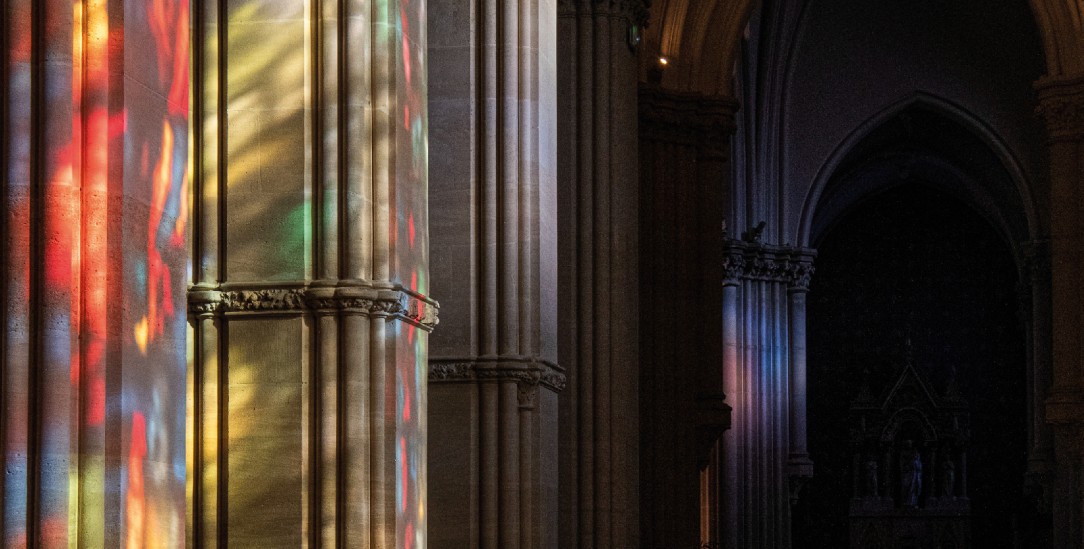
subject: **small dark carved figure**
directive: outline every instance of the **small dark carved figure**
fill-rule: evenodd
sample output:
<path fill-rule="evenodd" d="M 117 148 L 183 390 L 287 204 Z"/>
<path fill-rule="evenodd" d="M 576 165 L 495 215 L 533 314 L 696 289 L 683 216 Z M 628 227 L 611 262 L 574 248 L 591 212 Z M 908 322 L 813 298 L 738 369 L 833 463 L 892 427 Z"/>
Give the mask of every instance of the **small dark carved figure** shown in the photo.
<path fill-rule="evenodd" d="M 950 460 L 947 459 L 942 462 L 941 469 L 941 495 L 944 497 L 955 497 L 955 464 Z"/>
<path fill-rule="evenodd" d="M 906 440 L 900 452 L 899 462 L 900 470 L 900 505 L 907 507 L 917 507 L 922 487 L 922 461 L 918 450 L 913 447 L 911 440 Z"/>
<path fill-rule="evenodd" d="M 864 483 L 865 495 L 874 497 L 878 496 L 878 464 L 876 460 L 871 458 L 864 463 Z"/>

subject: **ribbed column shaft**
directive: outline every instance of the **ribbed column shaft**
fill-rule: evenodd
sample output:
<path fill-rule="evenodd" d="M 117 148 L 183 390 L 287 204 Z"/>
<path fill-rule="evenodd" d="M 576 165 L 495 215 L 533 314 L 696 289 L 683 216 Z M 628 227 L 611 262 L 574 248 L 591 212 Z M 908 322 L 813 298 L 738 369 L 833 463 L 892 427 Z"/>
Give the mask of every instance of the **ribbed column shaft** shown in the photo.
<path fill-rule="evenodd" d="M 640 23 L 641 2 L 562 1 L 558 22 L 561 93 L 558 102 L 559 123 L 560 251 L 568 266 L 562 273 L 562 308 L 561 361 L 571 372 L 571 390 L 562 403 L 562 416 L 569 428 L 562 432 L 562 478 L 577 479 L 562 486 L 562 547 L 630 547 L 639 546 L 638 421 L 639 350 L 638 345 L 638 227 L 637 176 L 636 57 L 629 44 L 630 28 Z"/>
<path fill-rule="evenodd" d="M 724 322 L 724 315 L 735 312 L 736 302 L 726 307 L 722 282 L 723 222 L 728 193 L 730 138 L 737 104 L 731 99 L 667 92 L 647 85 L 640 90 L 641 157 L 640 198 L 642 221 L 640 253 L 642 325 L 658 328 L 642 331 L 641 424 L 642 447 L 641 486 L 642 516 L 663 518 L 641 522 L 644 546 L 671 544 L 689 546 L 716 543 L 730 530 L 713 528 L 726 507 L 723 501 L 733 493 L 718 475 L 726 472 L 718 446 L 721 435 L 730 425 L 730 390 L 725 388 L 724 349 L 730 352 L 739 347 L 724 347 L 724 337 L 736 337 Z"/>
<path fill-rule="evenodd" d="M 17 2 L 5 6 L 2 32 L 9 43 L 3 68 L 4 136 L 3 161 L 6 286 L 4 295 L 3 372 L 3 409 L 2 436 L 5 468 L 3 538 L 5 545 L 21 543 L 63 546 L 78 536 L 69 519 L 69 506 L 77 500 L 78 491 L 70 488 L 68 479 L 79 470 L 71 458 L 78 454 L 78 392 L 70 381 L 70 367 L 78 364 L 78 274 L 71 271 L 77 258 L 79 201 L 70 158 L 73 133 L 73 65 L 72 34 L 75 29 L 70 3 L 54 2 Z"/>
<path fill-rule="evenodd" d="M 434 432 L 434 445 L 441 445 L 441 454 L 432 458 L 432 530 L 434 547 L 532 548 L 556 546 L 556 392 L 564 382 L 556 363 L 556 263 L 554 150 L 556 14 L 554 3 L 534 0 L 459 0 L 431 6 L 430 23 L 443 30 L 428 49 L 435 73 L 430 105 L 433 110 L 432 146 L 443 153 L 434 157 L 434 199 L 446 207 L 434 210 L 434 287 L 450 298 L 445 303 L 450 331 L 435 337 L 430 370 L 433 421 L 442 427 Z"/>
<path fill-rule="evenodd" d="M 1050 157 L 1050 245 L 1052 321 L 1052 386 L 1045 402 L 1046 419 L 1054 428 L 1056 466 L 1053 498 L 1054 548 L 1078 548 L 1084 545 L 1084 445 L 1081 441 L 1084 428 L 1084 342 L 1079 336 L 1084 328 L 1084 286 L 1081 282 L 1084 271 L 1084 75 L 1073 78 L 1040 80 L 1037 86 L 1039 93 L 1039 111 L 1046 119 Z"/>
<path fill-rule="evenodd" d="M 193 262 L 196 266 L 188 297 L 195 353 L 191 370 L 189 534 L 192 546 L 250 545 L 385 548 L 426 544 L 426 385 L 427 333 L 435 323 L 435 302 L 428 299 L 427 124 L 425 2 L 351 0 L 238 4 L 208 0 L 194 3 L 193 64 L 199 77 L 193 94 L 195 149 Z"/>
<path fill-rule="evenodd" d="M 728 402 L 733 408 L 733 428 L 723 435 L 723 496 L 722 511 L 727 527 L 723 528 L 722 547 L 786 547 L 790 545 L 789 498 L 794 481 L 811 474 L 812 465 L 804 449 L 803 426 L 792 422 L 805 422 L 804 397 L 804 298 L 812 271 L 813 251 L 804 249 L 762 244 L 754 229 L 743 233 L 741 240 L 727 240 L 724 254 L 723 334 L 724 340 L 723 378 Z"/>
<path fill-rule="evenodd" d="M 5 546 L 119 546 L 129 543 L 181 544 L 183 435 L 184 315 L 180 306 L 185 274 L 185 229 L 187 145 L 187 6 L 100 0 L 9 2 L 0 9 L 0 39 L 6 47 L 0 66 L 0 193 L 4 196 L 0 236 L 6 252 L 2 266 L 8 275 L 0 293 L 4 325 L 0 339 L 0 444 L 3 454 L 1 542 Z M 148 54 L 138 63 L 125 52 L 140 47 Z M 125 27 L 125 14 L 135 22 Z"/>

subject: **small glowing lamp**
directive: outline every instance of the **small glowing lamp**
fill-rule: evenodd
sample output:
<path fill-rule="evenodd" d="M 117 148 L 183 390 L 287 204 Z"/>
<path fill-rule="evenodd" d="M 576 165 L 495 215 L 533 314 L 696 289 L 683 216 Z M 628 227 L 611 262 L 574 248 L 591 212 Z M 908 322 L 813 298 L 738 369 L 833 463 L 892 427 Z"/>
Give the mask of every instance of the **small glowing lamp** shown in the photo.
<path fill-rule="evenodd" d="M 660 56 L 659 59 L 659 63 L 662 67 L 668 65 L 669 61 L 665 56 Z"/>

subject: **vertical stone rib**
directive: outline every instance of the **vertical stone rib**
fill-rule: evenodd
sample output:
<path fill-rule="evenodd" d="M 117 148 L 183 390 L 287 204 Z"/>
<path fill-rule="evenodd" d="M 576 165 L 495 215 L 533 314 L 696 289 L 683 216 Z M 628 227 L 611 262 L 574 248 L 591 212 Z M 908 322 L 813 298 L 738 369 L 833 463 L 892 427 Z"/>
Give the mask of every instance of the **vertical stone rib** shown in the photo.
<path fill-rule="evenodd" d="M 481 424 L 479 445 L 481 450 L 480 462 L 481 476 L 480 512 L 482 545 L 483 549 L 498 549 L 500 545 L 500 510 L 499 501 L 500 479 L 495 473 L 499 469 L 500 463 L 499 443 L 500 439 L 500 427 L 497 422 L 499 410 L 499 386 L 495 383 L 483 383 L 480 389 L 480 418 Z"/>
<path fill-rule="evenodd" d="M 481 356 L 497 356 L 501 347 L 500 324 L 502 320 L 500 297 L 503 291 L 500 282 L 501 240 L 499 209 L 499 190 L 498 171 L 500 164 L 500 137 L 498 130 L 501 110 L 498 81 L 498 19 L 501 2 L 497 0 L 479 0 L 479 19 L 481 43 L 478 48 L 479 64 L 478 77 L 481 81 L 478 87 L 481 95 L 479 99 L 480 126 L 478 195 L 481 202 L 479 210 L 483 213 L 478 223 L 479 271 L 481 305 L 479 309 Z"/>
<path fill-rule="evenodd" d="M 9 236 L 15 202 L 11 193 L 11 179 L 14 174 L 11 168 L 11 161 L 14 129 L 10 113 L 11 94 L 14 80 L 11 67 L 15 51 L 11 46 L 13 31 L 11 21 L 15 2 L 9 2 L 0 8 L 0 53 L 0 76 L 0 198 L 6 207 L 0 214 L 0 244 L 9 252 L 0 261 L 0 269 L 5 273 L 4 282 L 0 283 L 0 360 L 0 457 L 6 471 L 0 477 L 0 495 L 8 502 L 8 477 L 11 464 L 8 457 L 10 428 L 9 419 L 13 413 L 9 410 L 13 394 L 9 393 L 13 385 L 18 387 L 9 355 L 9 332 L 12 326 L 13 304 L 10 300 L 13 281 L 17 280 L 14 272 L 16 261 L 12 258 L 15 248 Z M 6 505 L 0 507 L 0 542 L 7 543 L 9 510 Z"/>
<path fill-rule="evenodd" d="M 225 434 L 222 428 L 225 419 L 222 411 L 225 405 L 220 396 L 219 386 L 225 378 L 220 362 L 220 348 L 218 328 L 214 319 L 207 316 L 197 320 L 196 339 L 195 346 L 199 362 L 195 379 L 200 397 L 195 415 L 198 430 L 193 439 L 198 441 L 199 450 L 197 454 L 199 466 L 196 480 L 198 491 L 190 505 L 193 513 L 195 539 L 193 544 L 202 547 L 213 548 L 225 546 L 225 522 L 226 504 L 224 487 L 228 479 L 220 477 L 220 472 L 225 471 Z"/>
<path fill-rule="evenodd" d="M 609 545 L 613 539 L 610 516 L 613 510 L 611 467 L 611 426 L 614 419 L 611 400 L 612 393 L 611 328 L 611 300 L 618 299 L 612 286 L 613 232 L 611 205 L 611 144 L 612 118 L 611 101 L 612 85 L 610 71 L 610 55 L 595 55 L 593 60 L 594 84 L 594 106 L 592 114 L 594 118 L 593 146 L 594 186 L 594 240 L 595 274 L 593 285 L 595 338 L 593 342 L 594 354 L 592 365 L 596 369 L 594 391 L 595 407 L 593 414 L 596 447 L 595 480 L 596 499 L 594 503 L 597 511 L 595 518 L 596 544 Z M 610 52 L 610 17 L 595 17 L 594 52 Z"/>
<path fill-rule="evenodd" d="M 519 465 L 518 461 L 520 436 L 518 411 L 517 388 L 515 383 L 502 383 L 498 386 L 500 391 L 499 396 L 499 466 L 496 472 L 499 482 L 498 504 L 500 509 L 499 518 L 499 548 L 504 549 L 515 549 L 520 547 L 520 510 Z"/>
<path fill-rule="evenodd" d="M 194 288 L 211 288 L 224 278 L 225 226 L 221 221 L 225 210 L 226 172 L 226 111 L 227 107 L 226 62 L 228 31 L 224 22 L 224 0 L 192 2 L 192 67 L 193 79 L 192 102 L 193 111 L 201 114 L 192 120 L 195 141 L 193 163 L 197 171 L 193 180 L 192 243 Z M 194 386 L 188 389 L 193 396 L 189 439 L 193 441 L 192 486 L 188 508 L 192 545 L 212 548 L 226 545 L 226 478 L 225 415 L 222 411 L 225 404 L 221 388 L 226 379 L 219 337 L 220 323 L 209 314 L 201 314 L 194 319 L 193 344 L 195 359 L 192 364 Z"/>
<path fill-rule="evenodd" d="M 498 326 L 499 334 L 498 353 L 505 356 L 522 354 L 519 340 L 521 321 L 519 285 L 520 277 L 520 224 L 519 199 L 520 185 L 529 183 L 519 181 L 519 159 L 520 131 L 519 122 L 520 92 L 518 78 L 519 38 L 518 1 L 505 2 L 499 11 L 497 22 L 497 54 L 495 73 L 499 106 L 497 124 L 493 131 L 500 139 L 497 145 L 498 157 L 498 170 L 496 178 L 498 200 L 496 214 L 498 220 L 498 299 L 502 321 Z"/>
<path fill-rule="evenodd" d="M 587 182 L 592 181 L 595 168 L 592 154 L 595 116 L 593 112 L 594 80 L 594 25 L 576 11 L 576 27 L 578 32 L 575 71 L 578 86 L 577 101 L 575 105 L 578 141 L 577 160 L 577 199 L 578 223 L 577 264 L 578 319 L 594 319 L 596 315 L 593 296 L 595 259 L 592 241 L 595 232 L 594 215 L 594 187 Z M 595 546 L 596 528 L 594 517 L 596 508 L 595 497 L 597 493 L 594 414 L 595 394 L 594 345 L 597 323 L 577 321 L 579 336 L 577 343 L 578 357 L 576 365 L 579 438 L 578 442 L 580 458 L 578 483 L 580 487 L 579 510 L 580 547 L 591 547 Z"/>
<path fill-rule="evenodd" d="M 368 276 L 359 277 L 382 281 L 388 280 L 391 274 L 391 234 L 392 186 L 395 181 L 396 154 L 395 139 L 397 109 L 396 92 L 398 84 L 395 71 L 397 38 L 394 23 L 398 17 L 392 2 L 375 1 L 370 6 L 372 23 L 371 76 L 372 123 L 370 141 L 374 145 L 369 170 L 372 175 L 371 201 L 369 208 L 359 208 L 363 213 L 368 209 L 372 235 L 372 246 L 369 258 L 348 256 L 351 261 L 369 264 Z"/>
<path fill-rule="evenodd" d="M 36 501 L 31 511 L 34 523 L 28 534 L 46 546 L 66 544 L 75 532 L 69 532 L 69 479 L 73 450 L 71 437 L 78 429 L 72 422 L 72 406 L 78 403 L 71 395 L 70 369 L 72 362 L 72 237 L 78 224 L 73 216 L 74 193 L 72 186 L 70 156 L 65 158 L 65 152 L 72 144 L 72 5 L 58 0 L 36 2 L 32 41 L 34 66 L 31 116 L 34 121 L 32 132 L 32 186 L 34 190 L 30 228 L 32 233 L 31 294 L 31 336 L 33 341 L 31 383 L 32 447 L 36 471 L 31 477 Z"/>
<path fill-rule="evenodd" d="M 374 260 L 377 224 L 388 222 L 377 219 L 376 188 L 387 184 L 386 174 L 381 175 L 380 170 L 389 168 L 383 161 L 391 149 L 386 121 L 388 104 L 388 54 L 381 51 L 388 41 L 381 40 L 377 28 L 384 21 L 374 4 L 363 0 L 340 0 L 338 74 L 340 79 L 338 101 L 341 112 L 338 119 L 340 174 L 338 178 L 340 242 L 340 278 L 369 280 L 377 277 Z M 385 123 L 377 128 L 383 116 Z"/>
<path fill-rule="evenodd" d="M 28 538 L 36 539 L 40 536 L 41 438 L 42 421 L 40 400 L 43 344 L 41 340 L 43 302 L 40 271 L 43 261 L 39 228 L 43 226 L 46 159 L 43 151 L 45 130 L 39 120 L 44 117 L 46 93 L 44 73 L 44 43 L 46 39 L 45 2 L 34 2 L 30 9 L 29 25 L 31 29 L 29 60 L 29 77 L 30 115 L 28 168 L 27 195 L 28 212 L 27 221 L 28 243 L 27 283 L 28 319 L 27 330 L 28 344 L 27 421 L 25 436 L 27 462 L 25 524 L 22 530 Z"/>
<path fill-rule="evenodd" d="M 314 199 L 315 220 L 314 235 L 316 255 L 316 279 L 333 279 L 339 276 L 339 221 L 340 217 L 339 184 L 344 178 L 344 149 L 339 142 L 342 134 L 342 121 L 350 111 L 348 105 L 344 104 L 340 77 L 344 66 L 343 59 L 345 48 L 340 48 L 345 26 L 342 0 L 314 0 L 313 5 L 312 31 L 314 44 L 313 97 Z"/>
<path fill-rule="evenodd" d="M 3 126 L 0 166 L 4 169 L 0 178 L 6 207 L 2 223 L 5 253 L 5 274 L 3 295 L 4 329 L 2 338 L 3 362 L 0 372 L 3 399 L 0 417 L 0 447 L 3 451 L 4 474 L 1 482 L 3 499 L 0 543 L 14 544 L 19 534 L 27 531 L 29 520 L 31 466 L 29 452 L 31 369 L 29 349 L 30 301 L 26 290 L 30 268 L 29 242 L 30 212 L 29 200 L 32 178 L 31 160 L 19 153 L 29 148 L 32 109 L 26 108 L 33 95 L 29 77 L 32 70 L 28 51 L 15 46 L 28 44 L 32 18 L 29 1 L 21 0 L 3 4 L 0 38 L 6 45 L 0 81 L 2 102 L 0 122 Z"/>
<path fill-rule="evenodd" d="M 373 527 L 373 503 L 370 480 L 373 474 L 371 441 L 374 436 L 370 388 L 374 381 L 367 365 L 372 356 L 370 336 L 370 319 L 353 312 L 344 312 L 341 317 L 340 338 L 342 350 L 341 388 L 338 393 L 341 403 L 339 419 L 342 439 L 338 449 L 341 476 L 339 509 L 342 513 L 341 547 L 371 547 L 370 531 Z"/>
<path fill-rule="evenodd" d="M 807 404 L 806 379 L 806 306 L 807 288 L 793 287 L 788 290 L 789 298 L 789 325 L 790 341 L 789 345 L 790 361 L 790 387 L 791 395 L 790 418 L 790 450 L 791 458 L 801 458 L 807 456 L 806 412 Z"/>
<path fill-rule="evenodd" d="M 722 324 L 723 340 L 723 385 L 731 405 L 736 410 L 741 410 L 736 403 L 740 400 L 739 345 L 739 303 L 740 283 L 728 275 L 723 284 L 723 320 Z M 739 547 L 738 540 L 740 509 L 739 491 L 735 480 L 740 476 L 738 458 L 741 446 L 740 430 L 732 430 L 729 434 L 725 435 L 722 442 L 723 454 L 722 459 L 724 468 L 722 482 L 721 522 L 728 526 L 723 529 L 721 542 L 723 549 L 735 549 Z"/>
<path fill-rule="evenodd" d="M 394 402 L 389 401 L 389 393 L 394 394 L 394 365 L 389 366 L 386 344 L 387 319 L 377 316 L 368 320 L 370 337 L 369 354 L 370 373 L 367 386 L 369 395 L 368 409 L 369 477 L 368 497 L 361 501 L 369 501 L 369 547 L 380 549 L 393 546 L 395 539 L 395 457 L 395 431 Z M 349 368 L 358 363 L 347 363 Z"/>
<path fill-rule="evenodd" d="M 15 202 L 11 193 L 11 180 L 14 174 L 11 165 L 14 125 L 9 111 L 14 80 L 11 67 L 15 51 L 11 45 L 13 32 L 11 21 L 16 2 L 9 2 L 0 8 L 0 53 L 0 89 L 0 198 L 6 207 L 0 214 L 0 244 L 9 252 L 0 261 L 0 269 L 5 273 L 4 282 L 0 283 L 0 361 L 0 457 L 6 471 L 0 477 L 0 495 L 8 502 L 8 477 L 13 468 L 8 458 L 10 425 L 9 420 L 14 409 L 9 411 L 13 395 L 9 390 L 19 385 L 9 355 L 9 332 L 13 323 L 11 317 L 15 311 L 10 299 L 17 261 L 12 258 L 16 249 L 10 237 L 10 230 Z M 0 542 L 6 543 L 8 539 L 8 526 L 9 512 L 7 504 L 0 507 Z"/>
<path fill-rule="evenodd" d="M 539 240 L 528 236 L 537 233 L 536 220 L 538 187 L 537 142 L 535 131 L 536 112 L 539 108 L 536 94 L 537 78 L 530 77 L 538 72 L 537 59 L 537 50 L 532 43 L 535 36 L 537 0 L 517 0 L 515 48 L 517 61 L 515 73 L 516 87 L 516 154 L 517 182 L 518 240 L 528 243 L 518 253 L 518 277 L 519 285 L 517 300 L 518 316 L 517 355 L 537 356 L 539 350 L 535 344 L 539 306 L 535 297 L 538 293 L 536 288 L 537 272 L 534 265 L 539 246 Z"/>
<path fill-rule="evenodd" d="M 225 265 L 219 261 L 220 214 L 218 197 L 224 188 L 225 160 L 219 156 L 224 150 L 225 115 L 224 62 L 224 29 L 220 23 L 221 5 L 209 2 L 192 2 L 192 33 L 196 38 L 192 44 L 192 71 L 194 76 L 192 87 L 192 111 L 203 114 L 192 119 L 193 132 L 197 136 L 193 159 L 197 174 L 193 179 L 193 223 L 192 238 L 193 282 L 198 285 L 213 285 L 220 280 L 219 265 Z"/>
<path fill-rule="evenodd" d="M 315 365 L 316 373 L 315 388 L 317 417 L 315 423 L 317 429 L 312 438 L 316 446 L 314 509 L 317 511 L 312 528 L 318 540 L 314 547 L 334 548 L 339 546 L 341 519 L 344 503 L 340 493 L 341 478 L 340 443 L 341 432 L 340 419 L 341 389 L 344 385 L 338 348 L 339 330 L 335 314 L 331 311 L 318 311 L 315 323 L 315 337 L 318 346 Z"/>
<path fill-rule="evenodd" d="M 536 545 L 535 540 L 539 539 L 540 532 L 535 530 L 535 515 L 534 492 L 533 488 L 537 482 L 533 477 L 536 466 L 533 456 L 533 447 L 532 442 L 536 437 L 534 431 L 533 411 L 531 404 L 532 395 L 526 393 L 523 384 L 516 384 L 516 389 L 518 429 L 519 436 L 517 461 L 518 467 L 518 500 L 520 504 L 518 520 L 519 526 L 519 533 L 518 546 L 522 549 L 533 549 Z M 538 395 L 533 395 L 536 400 Z"/>

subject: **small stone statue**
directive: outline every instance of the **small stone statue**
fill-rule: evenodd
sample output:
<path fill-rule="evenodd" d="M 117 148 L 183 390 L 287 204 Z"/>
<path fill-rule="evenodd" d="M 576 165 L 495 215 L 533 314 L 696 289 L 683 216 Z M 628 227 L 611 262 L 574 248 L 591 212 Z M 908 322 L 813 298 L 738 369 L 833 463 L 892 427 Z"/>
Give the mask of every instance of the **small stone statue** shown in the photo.
<path fill-rule="evenodd" d="M 878 497 L 878 464 L 876 460 L 871 458 L 864 462 L 864 495 L 872 497 Z"/>
<path fill-rule="evenodd" d="M 942 462 L 941 469 L 941 495 L 944 497 L 955 497 L 955 466 L 952 460 L 947 459 Z"/>
<path fill-rule="evenodd" d="M 922 463 L 920 454 L 913 446 L 911 440 L 905 440 L 901 449 L 899 458 L 900 476 L 900 505 L 906 507 L 917 507 L 922 488 Z"/>
<path fill-rule="evenodd" d="M 766 226 L 766 221 L 761 221 L 753 228 L 743 233 L 742 240 L 749 243 L 759 243 Z"/>

